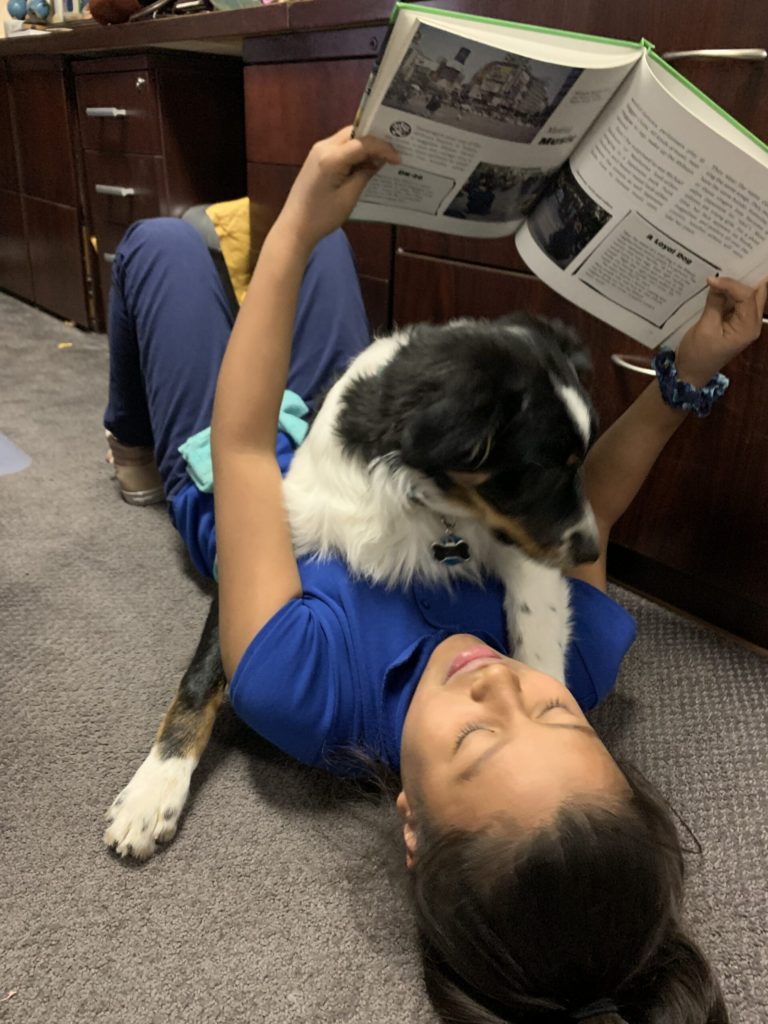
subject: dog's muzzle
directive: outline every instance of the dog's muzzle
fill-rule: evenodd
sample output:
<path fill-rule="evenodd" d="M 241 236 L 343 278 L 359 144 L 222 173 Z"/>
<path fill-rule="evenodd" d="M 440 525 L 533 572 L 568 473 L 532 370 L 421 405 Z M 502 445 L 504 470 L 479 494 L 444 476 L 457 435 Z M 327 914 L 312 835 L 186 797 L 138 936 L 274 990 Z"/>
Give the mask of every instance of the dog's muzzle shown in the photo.
<path fill-rule="evenodd" d="M 600 553 L 599 543 L 596 534 L 584 531 L 578 531 L 569 538 L 568 547 L 569 559 L 574 566 L 596 562 Z"/>
<path fill-rule="evenodd" d="M 581 519 L 567 534 L 564 538 L 564 552 L 568 567 L 572 567 L 597 561 L 600 554 L 599 533 L 592 509 L 588 507 Z"/>

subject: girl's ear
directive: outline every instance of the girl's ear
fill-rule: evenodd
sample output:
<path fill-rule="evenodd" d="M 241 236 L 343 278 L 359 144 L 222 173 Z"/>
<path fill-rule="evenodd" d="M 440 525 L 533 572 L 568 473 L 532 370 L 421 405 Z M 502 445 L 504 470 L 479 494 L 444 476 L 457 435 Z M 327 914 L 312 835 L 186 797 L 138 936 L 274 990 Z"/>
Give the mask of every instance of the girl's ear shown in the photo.
<path fill-rule="evenodd" d="M 415 863 L 416 847 L 417 843 L 416 834 L 416 822 L 412 809 L 405 792 L 401 791 L 396 800 L 396 808 L 398 813 L 403 821 L 403 834 L 406 851 L 406 866 L 408 870 L 412 869 Z"/>

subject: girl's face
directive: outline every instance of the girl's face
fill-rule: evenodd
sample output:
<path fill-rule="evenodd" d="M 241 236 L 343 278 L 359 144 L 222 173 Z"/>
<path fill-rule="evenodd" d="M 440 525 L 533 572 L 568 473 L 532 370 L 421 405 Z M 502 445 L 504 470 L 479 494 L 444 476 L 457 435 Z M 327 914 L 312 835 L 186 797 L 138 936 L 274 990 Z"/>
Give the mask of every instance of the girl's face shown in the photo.
<path fill-rule="evenodd" d="M 513 820 L 525 830 L 551 821 L 560 805 L 573 798 L 600 804 L 620 797 L 628 788 L 623 775 L 563 683 L 491 649 L 470 635 L 456 635 L 445 640 L 435 649 L 418 684 L 405 719 L 401 748 L 402 791 L 397 806 L 406 821 L 406 844 L 420 806 L 436 824 L 473 830 L 501 817 Z"/>

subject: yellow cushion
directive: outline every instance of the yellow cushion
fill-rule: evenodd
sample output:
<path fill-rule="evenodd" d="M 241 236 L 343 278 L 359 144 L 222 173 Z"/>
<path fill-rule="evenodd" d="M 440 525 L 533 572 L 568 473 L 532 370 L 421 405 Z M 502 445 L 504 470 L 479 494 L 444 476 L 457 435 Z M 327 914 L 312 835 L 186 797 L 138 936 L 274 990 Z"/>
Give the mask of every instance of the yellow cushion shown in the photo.
<path fill-rule="evenodd" d="M 206 214 L 212 222 L 219 238 L 222 254 L 229 273 L 235 295 L 240 304 L 243 300 L 254 266 L 251 250 L 250 225 L 250 202 L 247 196 L 239 199 L 221 202 L 206 207 Z"/>

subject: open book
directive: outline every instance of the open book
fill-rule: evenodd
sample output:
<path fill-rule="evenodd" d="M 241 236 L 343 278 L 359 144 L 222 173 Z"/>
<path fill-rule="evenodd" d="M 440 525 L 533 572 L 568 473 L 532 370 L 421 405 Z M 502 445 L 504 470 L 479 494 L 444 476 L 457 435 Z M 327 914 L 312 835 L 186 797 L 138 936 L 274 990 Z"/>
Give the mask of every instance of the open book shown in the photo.
<path fill-rule="evenodd" d="M 352 216 L 479 238 L 494 238 L 514 233 L 519 254 L 537 276 L 564 297 L 650 348 L 664 341 L 673 347 L 704 307 L 707 276 L 722 274 L 753 283 L 768 273 L 768 148 L 655 54 L 648 42 L 633 43 L 401 4 L 396 5 L 386 46 L 367 86 L 355 124 L 355 132 L 389 139 L 400 152 L 402 164 L 384 167 L 369 184 Z"/>

